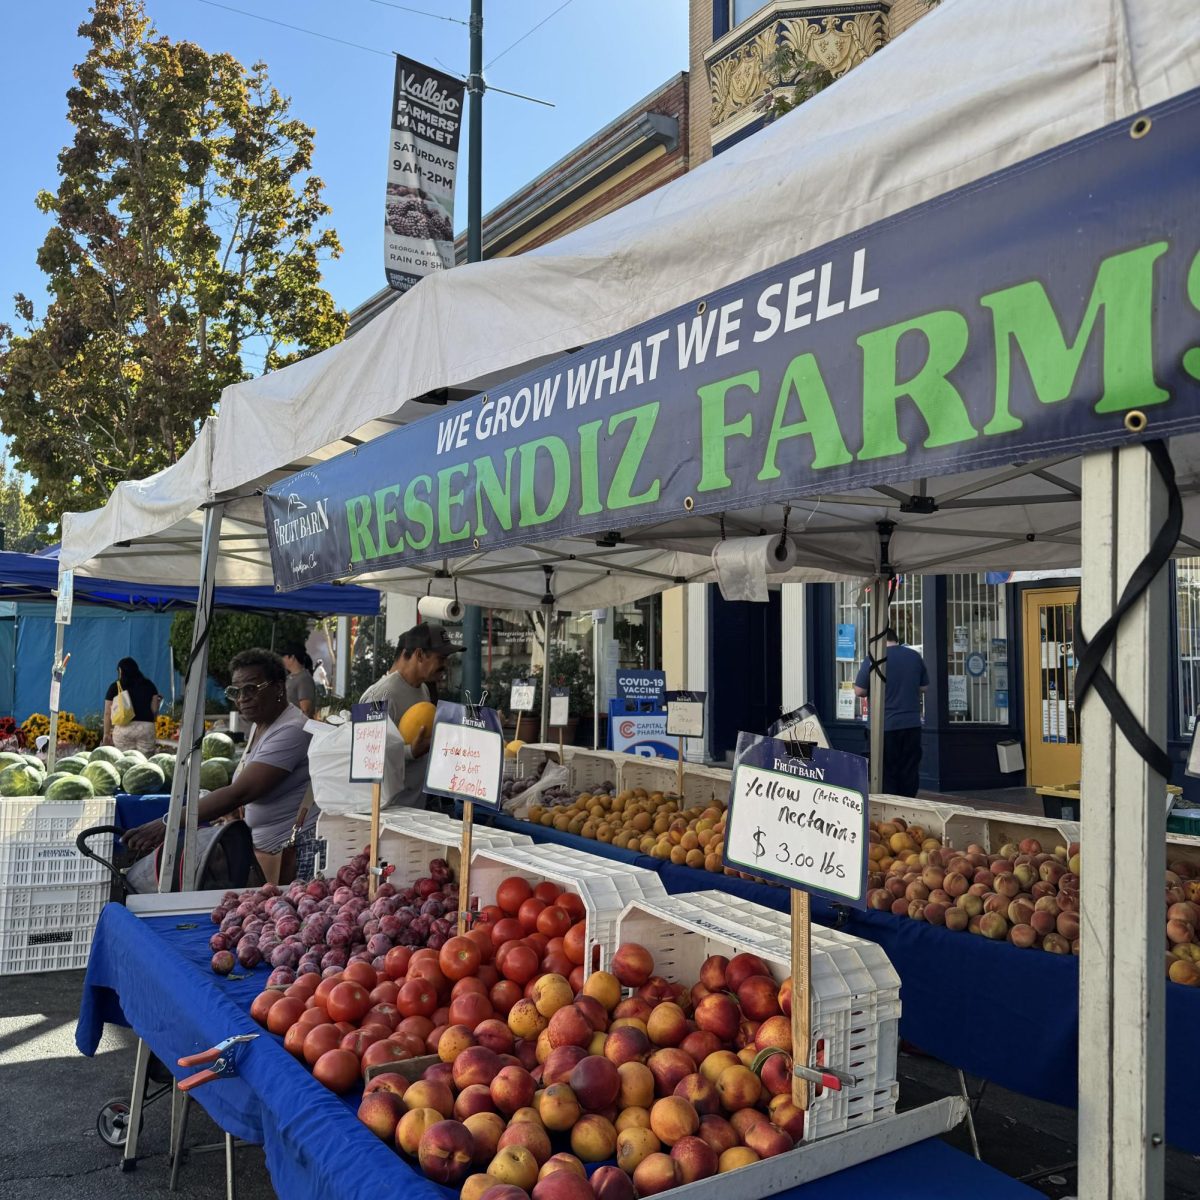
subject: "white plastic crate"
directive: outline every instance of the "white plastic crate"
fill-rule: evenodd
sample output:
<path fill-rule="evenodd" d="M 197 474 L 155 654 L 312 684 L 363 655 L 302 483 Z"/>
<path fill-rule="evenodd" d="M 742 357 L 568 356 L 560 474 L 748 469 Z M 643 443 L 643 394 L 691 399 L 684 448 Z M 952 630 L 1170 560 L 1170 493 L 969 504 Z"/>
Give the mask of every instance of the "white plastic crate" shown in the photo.
<path fill-rule="evenodd" d="M 585 908 L 585 974 L 606 967 L 616 944 L 617 922 L 629 902 L 645 899 L 666 900 L 666 892 L 656 873 L 558 845 L 546 844 L 504 849 L 477 847 L 472 853 L 470 890 L 473 909 L 494 902 L 498 886 L 506 878 L 519 875 L 533 884 L 547 880 L 580 896 Z"/>
<path fill-rule="evenodd" d="M 676 760 L 629 756 L 621 765 L 620 786 L 622 790 L 641 787 L 649 793 L 677 794 L 679 787 L 678 764 Z M 706 767 L 685 763 L 683 773 L 683 797 L 686 807 L 698 807 L 707 805 L 715 799 L 727 805 L 729 795 L 731 772 L 721 768 Z"/>
<path fill-rule="evenodd" d="M 858 1082 L 839 1091 L 815 1087 L 806 1125 L 806 1141 L 830 1135 L 894 1111 L 899 1004 L 898 978 L 880 947 L 843 934 L 831 938 L 814 926 L 810 967 L 812 1003 L 812 1065 L 828 1066 L 856 1075 Z M 789 917 L 715 890 L 669 897 L 665 902 L 633 901 L 618 921 L 617 943 L 636 942 L 646 947 L 654 957 L 656 972 L 674 982 L 695 983 L 704 959 L 714 954 L 756 953 L 768 963 L 777 982 L 791 974 Z M 862 945 L 866 958 L 858 956 L 855 946 Z M 882 988 L 871 987 L 876 976 Z M 880 1022 L 877 1011 L 887 1013 Z"/>
<path fill-rule="evenodd" d="M 872 821 L 885 821 L 899 816 L 909 825 L 917 825 L 952 848 L 962 850 L 974 843 L 986 851 L 994 854 L 1007 842 L 1017 842 L 1030 837 L 1037 838 L 1048 853 L 1058 844 L 1068 845 L 1080 839 L 1079 823 L 1016 813 L 987 810 L 884 794 L 872 794 L 870 798 L 870 817 Z"/>
<path fill-rule="evenodd" d="M 437 813 L 405 808 L 385 810 L 380 819 L 379 859 L 396 868 L 390 880 L 396 887 L 403 887 L 428 874 L 429 859 L 445 858 L 458 877 L 460 871 L 462 830 L 462 821 Z M 330 875 L 370 844 L 370 814 L 366 813 L 333 816 L 322 812 L 318 822 L 318 836 L 327 840 L 325 875 Z M 472 832 L 473 845 L 483 849 L 533 844 L 527 835 L 492 829 L 475 823 Z"/>
<path fill-rule="evenodd" d="M 0 976 L 81 968 L 87 964 L 91 943 L 100 913 L 111 894 L 108 882 L 64 887 L 0 887 Z"/>
<path fill-rule="evenodd" d="M 589 791 L 610 782 L 615 790 L 619 790 L 622 766 L 625 760 L 636 757 L 613 751 L 576 748 L 567 757 L 571 786 L 577 792 Z"/>
<path fill-rule="evenodd" d="M 75 843 L 77 835 L 87 828 L 115 824 L 115 802 L 110 796 L 74 801 L 51 801 L 38 797 L 0 799 L 0 888 L 68 886 L 109 881 L 109 873 L 103 865 L 80 854 Z M 111 859 L 113 851 L 112 834 L 92 838 L 89 845 L 101 857 Z"/>

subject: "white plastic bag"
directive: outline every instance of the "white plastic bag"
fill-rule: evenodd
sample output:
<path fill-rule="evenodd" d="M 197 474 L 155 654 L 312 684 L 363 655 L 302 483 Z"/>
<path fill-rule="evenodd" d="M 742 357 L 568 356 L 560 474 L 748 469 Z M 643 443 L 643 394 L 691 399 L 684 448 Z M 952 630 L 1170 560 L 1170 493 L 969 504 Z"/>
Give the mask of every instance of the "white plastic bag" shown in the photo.
<path fill-rule="evenodd" d="M 352 727 L 350 723 L 335 725 L 309 720 L 305 726 L 312 734 L 308 755 L 310 775 L 316 804 L 321 811 L 334 815 L 369 812 L 371 807 L 372 784 L 349 782 Z M 387 725 L 384 775 L 380 807 L 387 808 L 404 786 L 405 766 L 405 744 L 396 727 L 389 721 Z"/>
<path fill-rule="evenodd" d="M 544 792 L 555 787 L 569 786 L 570 775 L 569 768 L 547 760 L 542 776 L 529 787 L 503 802 L 503 811 L 509 815 L 519 818 L 526 818 L 530 808 L 537 803 Z"/>

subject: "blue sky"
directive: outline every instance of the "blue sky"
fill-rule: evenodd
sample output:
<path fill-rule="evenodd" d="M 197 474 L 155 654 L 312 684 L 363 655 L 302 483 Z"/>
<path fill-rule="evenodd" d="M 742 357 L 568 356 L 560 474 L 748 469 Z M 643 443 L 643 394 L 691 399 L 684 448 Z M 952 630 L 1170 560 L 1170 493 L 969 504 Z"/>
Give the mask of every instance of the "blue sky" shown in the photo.
<path fill-rule="evenodd" d="M 492 92 L 485 98 L 483 194 L 487 211 L 687 64 L 687 0 L 570 0 L 557 12 L 563 0 L 484 0 L 484 62 L 488 83 L 555 102 L 553 110 Z M 388 57 L 308 36 L 197 0 L 147 0 L 148 11 L 162 34 L 196 42 L 209 51 L 228 51 L 246 63 L 263 58 L 278 89 L 293 100 L 293 112 L 317 130 L 315 172 L 323 178 L 345 255 L 327 267 L 326 283 L 338 304 L 349 309 L 382 287 L 382 212 L 393 67 Z M 24 290 L 41 309 L 45 301 L 44 280 L 34 259 L 47 225 L 32 203 L 38 189 L 56 187 L 56 155 L 69 138 L 64 96 L 85 46 L 75 33 L 89 6 L 84 0 L 22 0 L 4 4 L 0 22 L 0 99 L 6 114 L 4 179 L 0 191 L 0 320 L 12 320 L 11 294 Z M 468 65 L 467 26 L 410 13 L 381 0 L 227 0 L 229 6 L 385 52 L 396 51 L 464 76 Z M 411 0 L 410 6 L 466 21 L 470 0 Z M 455 221 L 461 228 L 466 218 L 465 131 Z M 547 17 L 547 22 L 506 53 L 507 48 Z"/>

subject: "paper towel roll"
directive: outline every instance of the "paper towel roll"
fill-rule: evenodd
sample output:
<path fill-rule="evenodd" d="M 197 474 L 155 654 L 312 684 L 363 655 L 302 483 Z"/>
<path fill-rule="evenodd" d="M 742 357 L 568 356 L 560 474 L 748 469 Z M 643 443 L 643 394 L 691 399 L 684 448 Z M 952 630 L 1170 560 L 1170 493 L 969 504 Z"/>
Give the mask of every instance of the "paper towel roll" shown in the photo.
<path fill-rule="evenodd" d="M 463 619 L 463 605 L 455 598 L 445 598 L 429 596 L 423 596 L 418 601 L 418 612 L 422 617 L 442 621 L 457 622 Z"/>
<path fill-rule="evenodd" d="M 796 562 L 796 548 L 791 539 L 772 534 L 758 537 L 727 539 L 718 543 L 713 551 L 712 558 L 722 596 L 727 600 L 764 602 L 768 600 L 768 576 L 788 571 Z"/>

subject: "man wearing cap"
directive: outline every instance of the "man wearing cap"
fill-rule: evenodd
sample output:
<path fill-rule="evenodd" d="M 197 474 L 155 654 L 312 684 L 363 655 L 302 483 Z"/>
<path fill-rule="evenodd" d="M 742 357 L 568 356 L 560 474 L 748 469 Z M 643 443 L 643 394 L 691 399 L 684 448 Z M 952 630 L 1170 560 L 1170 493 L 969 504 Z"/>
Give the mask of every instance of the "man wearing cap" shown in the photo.
<path fill-rule="evenodd" d="M 396 725 L 412 705 L 431 700 L 430 686 L 445 681 L 448 656 L 462 650 L 450 641 L 443 626 L 425 623 L 415 626 L 399 637 L 395 661 L 387 673 L 363 692 L 361 702 L 387 700 L 390 718 Z M 425 808 L 424 790 L 431 736 L 423 732 L 413 744 L 406 746 L 405 786 L 391 799 L 394 806 Z"/>

